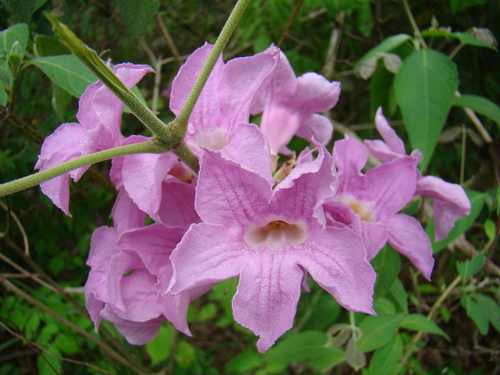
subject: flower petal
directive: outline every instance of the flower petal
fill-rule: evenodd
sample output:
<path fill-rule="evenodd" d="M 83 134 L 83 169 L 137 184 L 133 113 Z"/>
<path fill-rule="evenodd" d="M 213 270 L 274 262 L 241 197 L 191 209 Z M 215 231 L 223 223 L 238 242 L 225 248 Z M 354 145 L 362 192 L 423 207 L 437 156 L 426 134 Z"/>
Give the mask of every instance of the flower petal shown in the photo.
<path fill-rule="evenodd" d="M 295 252 L 294 256 L 298 264 L 304 267 L 307 271 L 320 286 L 327 291 L 344 307 L 349 310 L 374 314 L 372 307 L 373 286 L 377 275 L 366 259 L 366 252 L 361 238 L 348 228 L 327 227 L 323 230 L 313 229 L 309 235 L 309 239 L 303 250 Z"/>
<path fill-rule="evenodd" d="M 203 285 L 216 283 L 238 275 L 244 263 L 248 263 L 250 257 L 253 253 L 243 241 L 243 234 L 239 234 L 230 228 L 202 223 L 192 225 L 172 254 L 170 259 L 174 270 L 171 283 L 167 293 L 172 294 L 177 294 Z"/>
<path fill-rule="evenodd" d="M 388 222 L 388 242 L 393 248 L 410 259 L 410 260 L 426 279 L 430 280 L 430 278 L 434 264 L 432 248 L 429 238 L 418 221 L 414 218 L 403 214 L 393 215 Z"/>
<path fill-rule="evenodd" d="M 292 327 L 297 305 L 300 295 L 302 282 L 304 274 L 301 268 L 286 255 L 278 253 L 262 251 L 264 252 L 256 252 L 251 262 L 247 262 L 242 269 L 238 288 L 233 300 L 233 313 L 236 321 L 253 332 L 260 337 L 257 346 L 259 352 L 263 353 L 285 332 Z"/>

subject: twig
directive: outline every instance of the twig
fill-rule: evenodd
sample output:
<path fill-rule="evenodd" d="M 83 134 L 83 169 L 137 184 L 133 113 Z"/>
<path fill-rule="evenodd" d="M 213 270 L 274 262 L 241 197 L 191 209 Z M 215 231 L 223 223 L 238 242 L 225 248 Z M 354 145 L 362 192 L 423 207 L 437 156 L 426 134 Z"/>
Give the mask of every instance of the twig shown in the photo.
<path fill-rule="evenodd" d="M 340 45 L 340 39 L 343 32 L 343 27 L 345 12 L 341 11 L 336 18 L 336 22 L 338 23 L 338 26 L 333 28 L 331 37 L 326 59 L 325 64 L 319 72 L 330 80 L 333 75 L 335 70 L 335 65 L 338 49 Z"/>
<path fill-rule="evenodd" d="M 428 47 L 425 41 L 422 36 L 414 18 L 410 8 L 408 4 L 407 0 L 402 0 L 405 11 L 412 26 L 414 33 L 422 46 L 423 47 L 427 49 Z"/>
<path fill-rule="evenodd" d="M 180 66 L 183 64 L 183 60 L 180 55 L 178 50 L 175 45 L 175 44 L 168 31 L 168 30 L 159 13 L 157 12 L 155 15 L 156 21 L 157 21 L 163 36 L 164 37 L 171 52 L 177 64 Z"/>
<path fill-rule="evenodd" d="M 292 14 L 284 31 L 283 32 L 281 37 L 277 45 L 280 49 L 281 48 L 285 41 L 297 16 L 300 9 L 304 1 L 305 0 L 299 0 Z"/>
<path fill-rule="evenodd" d="M 44 348 L 36 343 L 17 333 L 8 328 L 5 324 L 0 321 L 0 325 L 8 332 L 12 335 L 17 337 L 28 342 L 30 346 L 35 347 L 48 354 L 60 360 L 65 362 L 77 364 L 85 367 L 89 367 L 105 374 L 113 375 L 113 374 L 91 364 L 78 361 L 62 357 L 55 354 Z M 30 355 L 33 352 L 29 352 Z"/>
<path fill-rule="evenodd" d="M 0 205 L 6 212 L 8 216 L 12 217 L 12 218 L 18 227 L 21 233 L 22 239 L 23 237 L 24 251 L 27 256 L 31 255 L 30 254 L 29 249 L 29 243 L 27 235 L 25 230 L 22 224 L 15 213 L 6 205 L 1 201 L 0 200 Z M 8 233 L 6 232 L 4 233 L 0 233 L 0 238 L 1 238 Z"/>
<path fill-rule="evenodd" d="M 147 374 L 148 370 L 141 366 L 131 363 L 100 340 L 61 316 L 51 309 L 16 286 L 6 279 L 0 279 L 0 282 L 8 289 L 20 296 L 30 303 L 52 316 L 61 323 L 64 324 L 94 343 L 106 352 L 111 358 L 115 358 L 118 362 L 127 367 L 130 368 L 140 374 Z"/>

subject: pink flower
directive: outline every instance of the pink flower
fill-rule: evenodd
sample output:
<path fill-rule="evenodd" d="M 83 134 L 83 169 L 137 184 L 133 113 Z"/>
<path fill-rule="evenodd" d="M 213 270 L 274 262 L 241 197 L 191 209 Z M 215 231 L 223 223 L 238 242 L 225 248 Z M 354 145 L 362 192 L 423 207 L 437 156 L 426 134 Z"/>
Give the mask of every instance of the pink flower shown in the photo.
<path fill-rule="evenodd" d="M 319 156 L 315 161 L 303 163 L 292 171 L 289 176 L 273 189 L 272 183 L 260 174 L 223 157 L 221 152 L 206 151 L 201 158 L 201 166 L 195 201 L 195 207 L 203 223 L 192 225 L 172 254 L 173 276 L 168 293 L 174 295 L 236 276 L 240 277 L 237 293 L 233 299 L 233 312 L 236 321 L 260 337 L 256 347 L 262 352 L 268 349 L 276 339 L 292 326 L 303 280 L 307 272 L 344 307 L 351 310 L 372 313 L 372 297 L 375 274 L 366 259 L 366 254 L 361 239 L 348 228 L 325 227 L 325 219 L 322 206 L 325 201 L 334 195 L 337 183 L 332 158 L 322 146 L 318 144 Z"/>
<path fill-rule="evenodd" d="M 173 227 L 160 223 L 144 227 L 145 214 L 137 207 L 122 189 L 113 208 L 114 227 L 98 227 L 92 236 L 90 253 L 87 263 L 91 268 L 85 287 L 86 304 L 97 331 L 103 317 L 115 324 L 117 328 L 127 339 L 130 343 L 139 345 L 151 341 L 156 335 L 163 320 L 167 319 L 181 332 L 190 335 L 186 317 L 189 302 L 208 290 L 210 285 L 173 296 L 161 294 L 168 286 L 172 273 L 172 268 L 169 258 L 172 251 L 185 233 L 186 226 Z M 185 202 L 187 211 L 189 211 L 189 201 Z"/>
<path fill-rule="evenodd" d="M 269 142 L 272 155 L 276 156 L 280 152 L 285 154 L 289 152 L 286 146 L 295 134 L 309 141 L 313 138 L 320 143 L 325 145 L 330 141 L 333 130 L 333 126 L 328 118 L 317 113 L 327 111 L 336 105 L 340 94 L 340 82 L 330 82 L 322 76 L 315 73 L 307 73 L 297 78 L 284 53 L 280 51 L 280 59 L 271 81 L 258 101 L 251 110 L 254 115 L 262 112 L 261 129 Z"/>
<path fill-rule="evenodd" d="M 88 87 L 80 99 L 77 117 L 79 123 L 66 123 L 58 127 L 55 132 L 47 137 L 42 145 L 41 151 L 34 169 L 44 170 L 70 160 L 96 152 L 115 147 L 120 146 L 124 138 L 120 131 L 121 117 L 124 105 L 102 82 L 98 81 Z M 61 209 L 66 215 L 71 216 L 69 209 L 69 184 L 68 177 L 72 178 L 76 183 L 89 167 L 86 166 L 39 184 L 43 193 L 49 197 L 55 205 Z M 148 65 L 135 65 L 128 63 L 115 65 L 114 71 L 127 87 L 131 88 L 147 73 L 153 71 Z"/>
<path fill-rule="evenodd" d="M 188 146 L 200 156 L 203 148 L 222 151 L 224 157 L 237 162 L 263 175 L 271 182 L 272 177 L 268 166 L 271 162 L 270 154 L 265 139 L 257 126 L 249 123 L 250 107 L 270 79 L 278 58 L 278 50 L 274 49 L 257 55 L 233 59 L 225 63 L 219 58 L 205 85 L 189 119 L 188 130 L 185 139 Z M 148 154 L 123 156 L 118 167 L 113 166 L 113 175 L 120 177 L 112 181 L 120 181 L 135 203 L 151 217 L 156 217 L 162 200 L 162 183 L 168 172 L 177 162 L 177 157 L 172 153 L 158 155 Z M 181 68 L 172 85 L 170 108 L 176 115 L 181 111 L 202 68 L 213 46 L 206 44 L 195 51 Z M 143 142 L 148 138 L 135 136 L 127 139 L 127 143 Z"/>
<path fill-rule="evenodd" d="M 418 180 L 415 195 L 421 195 L 433 198 L 434 202 L 435 228 L 435 238 L 437 241 L 445 239 L 457 220 L 458 220 L 464 215 L 469 215 L 471 207 L 470 202 L 463 188 L 459 185 L 446 182 L 439 178 L 432 176 L 423 176 L 417 169 Z M 389 161 L 406 156 L 405 146 L 403 142 L 389 125 L 380 108 L 379 107 L 375 118 L 376 126 L 384 141 L 380 140 L 366 140 L 365 144 L 373 155 L 383 161 Z M 422 156 L 419 150 L 414 150 L 411 155 L 416 165 L 422 160 Z"/>
<path fill-rule="evenodd" d="M 362 236 L 367 250 L 368 259 L 372 260 L 387 242 L 395 249 L 410 259 L 420 272 L 429 280 L 434 263 L 431 244 L 427 235 L 418 221 L 410 216 L 397 213 L 410 202 L 415 193 L 417 176 L 413 158 L 407 156 L 398 158 L 369 170 L 366 174 L 360 173 L 367 160 L 367 152 L 363 144 L 347 136 L 344 140 L 336 141 L 334 147 L 334 153 L 335 161 L 339 171 L 339 185 L 335 201 L 327 204 L 325 208 L 330 219 L 330 224 L 337 226 L 342 223 L 351 227 Z"/>

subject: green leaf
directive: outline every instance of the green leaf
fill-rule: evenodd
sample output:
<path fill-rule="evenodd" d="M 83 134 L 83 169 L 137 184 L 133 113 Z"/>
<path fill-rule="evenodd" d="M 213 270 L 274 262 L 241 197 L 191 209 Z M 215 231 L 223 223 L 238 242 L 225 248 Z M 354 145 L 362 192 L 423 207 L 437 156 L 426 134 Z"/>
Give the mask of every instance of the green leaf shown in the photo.
<path fill-rule="evenodd" d="M 399 279 L 396 279 L 390 289 L 390 293 L 386 297 L 393 301 L 394 301 L 399 310 L 404 312 L 408 312 L 408 307 L 407 294 L 404 287 L 402 283 Z"/>
<path fill-rule="evenodd" d="M 486 258 L 483 254 L 476 254 L 474 257 L 463 262 L 456 262 L 456 267 L 459 274 L 462 278 L 462 282 L 465 284 L 468 280 L 482 268 L 485 262 Z"/>
<path fill-rule="evenodd" d="M 62 44 L 58 39 L 53 37 L 42 35 L 36 35 L 34 42 L 34 46 L 35 52 L 37 57 L 53 56 L 58 55 L 69 55 L 70 53 L 69 49 Z"/>
<path fill-rule="evenodd" d="M 5 106 L 6 106 L 8 102 L 9 96 L 5 88 L 9 89 L 11 85 L 12 81 L 12 77 L 9 69 L 5 60 L 0 60 L 0 105 Z"/>
<path fill-rule="evenodd" d="M 471 296 L 477 301 L 477 303 L 481 306 L 482 310 L 487 317 L 492 326 L 500 333 L 500 307 L 498 303 L 492 298 L 486 295 L 478 293 L 476 293 Z"/>
<path fill-rule="evenodd" d="M 406 34 L 398 34 L 389 37 L 383 41 L 378 45 L 366 53 L 357 63 L 354 68 L 355 73 L 358 74 L 361 67 L 367 61 L 376 54 L 382 52 L 389 52 L 393 50 L 412 38 Z"/>
<path fill-rule="evenodd" d="M 62 373 L 62 366 L 61 361 L 57 358 L 50 354 L 51 353 L 60 357 L 61 355 L 60 351 L 56 347 L 51 345 L 46 348 L 47 349 L 49 353 L 43 351 L 37 358 L 38 372 L 39 375 L 58 375 Z"/>
<path fill-rule="evenodd" d="M 139 1 L 135 0 L 118 0 L 118 9 L 131 35 L 136 38 L 141 38 L 159 8 L 159 0 L 143 0 Z"/>
<path fill-rule="evenodd" d="M 56 337 L 54 341 L 55 346 L 63 353 L 71 355 L 79 352 L 81 349 L 78 345 L 75 339 L 71 336 L 64 333 L 59 333 Z"/>
<path fill-rule="evenodd" d="M 454 14 L 458 12 L 462 11 L 472 6 L 478 5 L 482 5 L 486 4 L 487 0 L 450 0 L 450 4 L 451 12 Z"/>
<path fill-rule="evenodd" d="M 486 98 L 474 95 L 463 95 L 459 97 L 455 97 L 453 105 L 461 107 L 469 108 L 474 111 L 487 117 L 494 121 L 500 126 L 500 108 L 498 105 Z"/>
<path fill-rule="evenodd" d="M 461 298 L 460 301 L 462 305 L 466 310 L 468 315 L 474 322 L 482 335 L 487 335 L 489 326 L 489 321 L 488 317 L 483 309 L 481 305 L 474 301 L 470 295 L 466 295 Z"/>
<path fill-rule="evenodd" d="M 251 371 L 261 366 L 262 361 L 260 356 L 255 349 L 252 348 L 238 354 L 231 359 L 227 365 L 227 369 L 231 372 L 239 372 L 243 373 Z"/>
<path fill-rule="evenodd" d="M 332 368 L 345 360 L 346 356 L 343 350 L 339 348 L 321 347 L 318 351 L 315 357 L 307 360 L 306 363 L 315 369 L 319 371 L 324 372 Z"/>
<path fill-rule="evenodd" d="M 328 339 L 325 333 L 320 331 L 304 331 L 286 338 L 268 350 L 264 358 L 268 362 L 277 362 L 286 363 L 294 361 L 302 361 L 314 358 L 318 355 L 318 350 L 324 347 Z"/>
<path fill-rule="evenodd" d="M 88 68 L 73 55 L 61 55 L 55 56 L 42 57 L 31 60 L 30 63 L 41 69 L 51 80 L 72 95 L 78 98 L 81 96 L 89 85 L 97 80 L 93 73 L 90 72 Z"/>
<path fill-rule="evenodd" d="M 377 349 L 374 353 L 371 359 L 370 364 L 368 371 L 369 375 L 377 375 L 381 374 L 388 375 L 396 374 L 398 371 L 400 366 L 398 363 L 403 354 L 403 344 L 402 339 L 400 334 L 396 334 L 386 345 Z"/>
<path fill-rule="evenodd" d="M 423 30 L 421 34 L 424 37 L 444 37 L 448 39 L 456 39 L 465 44 L 480 47 L 488 48 L 492 49 L 496 51 L 497 49 L 493 46 L 485 43 L 477 39 L 474 35 L 464 32 L 452 32 L 442 28 L 440 29 L 431 29 Z"/>
<path fill-rule="evenodd" d="M 390 246 L 386 245 L 371 262 L 374 269 L 377 275 L 377 278 L 375 286 L 374 299 L 375 300 L 385 295 L 385 294 L 390 288 L 396 279 L 399 272 L 401 263 L 399 254 L 393 249 Z"/>
<path fill-rule="evenodd" d="M 158 334 L 155 339 L 145 345 L 146 351 L 151 358 L 152 366 L 154 366 L 158 363 L 166 359 L 170 356 L 171 348 L 171 340 L 172 328 L 161 324 Z"/>
<path fill-rule="evenodd" d="M 0 0 L 5 6 L 9 12 L 15 16 L 16 20 L 23 22 L 26 22 L 30 20 L 32 14 L 35 10 L 35 0 Z"/>
<path fill-rule="evenodd" d="M 186 341 L 183 340 L 178 342 L 176 347 L 175 354 L 176 361 L 179 365 L 181 367 L 185 369 L 189 368 L 193 363 L 196 359 L 195 350 L 193 346 Z"/>
<path fill-rule="evenodd" d="M 416 51 L 403 61 L 394 82 L 396 98 L 401 110 L 412 148 L 421 150 L 423 159 L 419 166 L 420 170 L 425 170 L 430 160 L 442 128 L 454 99 L 454 95 L 458 87 L 458 74 L 455 64 L 444 54 L 431 50 L 425 50 Z"/>
<path fill-rule="evenodd" d="M 420 331 L 437 334 L 442 336 L 448 340 L 446 341 L 450 341 L 449 337 L 436 323 L 430 320 L 425 316 L 421 314 L 414 313 L 404 317 L 399 327 L 411 330 Z"/>
<path fill-rule="evenodd" d="M 52 82 L 52 98 L 51 103 L 54 110 L 59 119 L 63 122 L 66 122 L 64 117 L 64 113 L 68 107 L 70 103 L 71 99 L 71 95 L 66 91 L 56 84 Z"/>
<path fill-rule="evenodd" d="M 26 23 L 20 23 L 10 27 L 4 31 L 0 32 L 0 51 L 5 51 L 5 54 L 9 53 L 14 43 L 17 41 L 20 45 L 22 52 L 20 55 L 21 61 L 24 57 L 24 54 L 27 47 L 28 40 L 29 34 L 29 29 Z"/>
<path fill-rule="evenodd" d="M 367 316 L 361 323 L 359 327 L 362 331 L 362 335 L 357 343 L 357 348 L 364 352 L 370 351 L 378 348 L 384 345 L 390 341 L 396 333 L 398 327 L 404 316 L 401 312 L 397 314 L 373 316 Z"/>
<path fill-rule="evenodd" d="M 439 242 L 435 242 L 434 229 L 434 217 L 430 220 L 426 228 L 426 231 L 430 238 L 434 253 L 436 253 L 443 249 L 462 234 L 466 232 L 472 225 L 479 215 L 486 200 L 487 194 L 470 190 L 466 192 L 471 203 L 471 212 L 468 216 L 464 216 L 463 218 L 456 222 L 454 228 L 450 232 L 447 238 Z"/>
<path fill-rule="evenodd" d="M 309 318 L 303 327 L 303 330 L 322 330 L 326 328 L 332 324 L 337 319 L 340 314 L 342 309 L 336 300 L 329 294 L 321 291 L 322 295 L 318 298 L 313 299 L 315 303 L 314 305 L 310 304 L 308 305 L 310 312 Z"/>

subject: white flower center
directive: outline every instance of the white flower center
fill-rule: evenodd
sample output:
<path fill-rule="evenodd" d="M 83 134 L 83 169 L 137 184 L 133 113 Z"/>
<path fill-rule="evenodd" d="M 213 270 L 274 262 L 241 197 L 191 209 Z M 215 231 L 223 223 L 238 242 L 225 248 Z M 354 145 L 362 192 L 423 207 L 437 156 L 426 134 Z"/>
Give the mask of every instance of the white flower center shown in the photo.
<path fill-rule="evenodd" d="M 266 244 L 270 247 L 280 247 L 284 242 L 293 247 L 300 245 L 306 238 L 306 225 L 302 222 L 291 224 L 281 220 L 275 220 L 262 227 L 252 226 L 247 232 L 245 236 L 245 240 L 248 245 L 253 246 Z"/>

